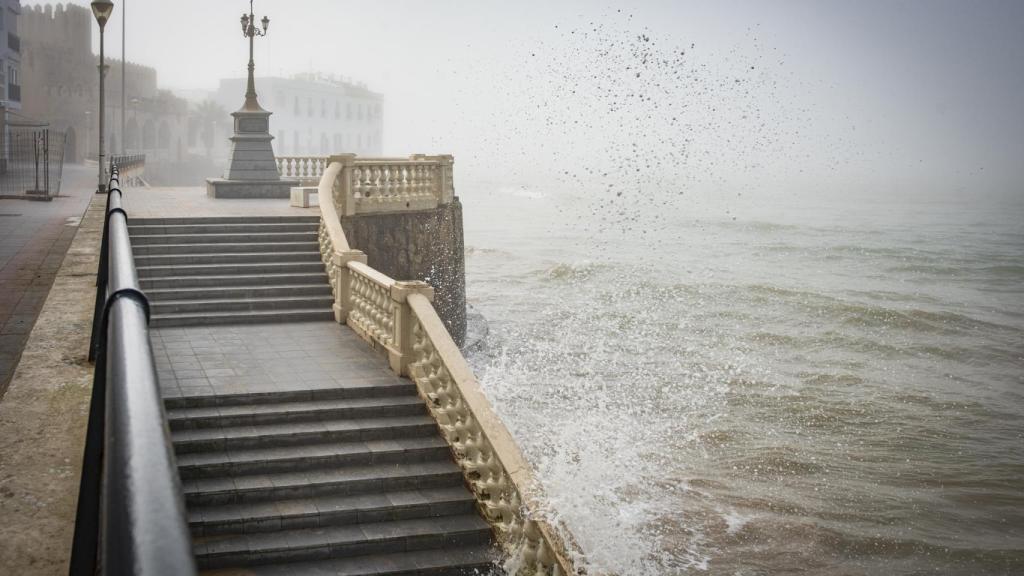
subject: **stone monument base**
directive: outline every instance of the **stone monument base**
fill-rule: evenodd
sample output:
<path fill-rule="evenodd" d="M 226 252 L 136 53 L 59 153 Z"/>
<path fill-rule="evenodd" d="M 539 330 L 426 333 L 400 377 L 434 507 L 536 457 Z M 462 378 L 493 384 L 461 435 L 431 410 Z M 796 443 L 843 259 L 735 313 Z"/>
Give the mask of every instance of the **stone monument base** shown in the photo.
<path fill-rule="evenodd" d="M 211 198 L 240 199 L 251 199 L 255 198 L 270 199 L 290 199 L 290 188 L 299 186 L 299 181 L 283 179 L 277 180 L 233 180 L 208 178 L 207 183 L 207 196 Z"/>

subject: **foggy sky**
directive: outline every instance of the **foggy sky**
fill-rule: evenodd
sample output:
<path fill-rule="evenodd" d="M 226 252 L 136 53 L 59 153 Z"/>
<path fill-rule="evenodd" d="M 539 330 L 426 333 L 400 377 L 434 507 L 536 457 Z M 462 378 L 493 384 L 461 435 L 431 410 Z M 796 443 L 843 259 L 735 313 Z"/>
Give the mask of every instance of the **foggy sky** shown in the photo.
<path fill-rule="evenodd" d="M 679 185 L 766 194 L 782 190 L 888 194 L 973 194 L 1019 198 L 1024 184 L 1020 162 L 1024 152 L 1024 3 L 1012 1 L 962 2 L 659 2 L 607 4 L 588 2 L 347 2 L 332 0 L 256 0 L 255 15 L 271 17 L 269 36 L 257 39 L 257 76 L 313 71 L 352 77 L 385 95 L 384 154 L 454 152 L 460 173 L 474 177 L 521 180 L 525 186 L 569 178 L 586 187 L 594 176 L 621 185 L 624 178 L 594 175 L 613 157 L 631 157 L 614 170 L 669 173 Z M 244 76 L 248 49 L 237 20 L 249 3 L 241 0 L 127 0 L 128 59 L 157 68 L 161 87 L 215 89 L 219 78 Z M 123 1 L 115 1 L 115 13 L 107 29 L 108 53 L 119 56 Z M 628 63 L 638 41 L 666 64 Z M 682 62 L 692 74 L 671 76 L 670 54 Z M 601 53 L 616 37 L 624 40 L 616 59 Z M 666 183 L 647 174 L 639 179 L 652 186 Z M 615 91 L 627 78 L 636 89 Z"/>

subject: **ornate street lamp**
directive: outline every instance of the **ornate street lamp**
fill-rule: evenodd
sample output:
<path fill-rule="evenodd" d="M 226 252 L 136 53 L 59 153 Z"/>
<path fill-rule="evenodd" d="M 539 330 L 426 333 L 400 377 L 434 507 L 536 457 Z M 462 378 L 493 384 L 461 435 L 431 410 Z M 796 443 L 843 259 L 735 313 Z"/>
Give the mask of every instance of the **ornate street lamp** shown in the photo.
<path fill-rule="evenodd" d="M 269 19 L 266 15 L 261 19 L 262 31 L 257 27 L 255 18 L 253 12 L 253 0 L 250 0 L 250 13 L 242 15 L 240 19 L 243 35 L 249 39 L 249 46 L 248 79 L 246 98 L 243 110 L 262 110 L 258 103 L 254 82 L 254 38 L 258 36 L 265 36 L 269 25 Z"/>
<path fill-rule="evenodd" d="M 257 99 L 254 77 L 254 39 L 258 36 L 265 36 L 269 25 L 269 18 L 265 16 L 257 22 L 253 12 L 253 0 L 250 0 L 250 12 L 240 17 L 243 36 L 249 40 L 249 56 L 247 89 L 243 106 L 230 114 L 234 118 L 230 162 L 224 177 L 207 179 L 207 195 L 214 198 L 290 198 L 290 187 L 298 186 L 298 180 L 281 178 L 275 161 L 269 125 L 269 119 L 272 113 L 262 108 Z"/>
<path fill-rule="evenodd" d="M 106 70 L 104 54 L 104 28 L 113 11 L 113 3 L 109 0 L 94 0 L 91 4 L 92 11 L 100 28 L 100 53 L 99 76 L 99 143 L 98 166 L 98 182 L 97 193 L 106 193 L 106 188 L 104 155 L 104 118 L 105 94 L 104 79 Z"/>

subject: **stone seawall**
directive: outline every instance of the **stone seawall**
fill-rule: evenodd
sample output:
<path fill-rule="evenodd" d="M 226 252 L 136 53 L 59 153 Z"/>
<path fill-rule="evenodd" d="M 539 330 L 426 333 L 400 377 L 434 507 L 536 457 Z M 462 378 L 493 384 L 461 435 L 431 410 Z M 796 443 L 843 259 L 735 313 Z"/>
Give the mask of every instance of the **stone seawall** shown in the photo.
<path fill-rule="evenodd" d="M 462 211 L 461 203 L 456 197 L 454 201 L 431 210 L 351 216 L 341 218 L 341 224 L 350 246 L 367 254 L 368 265 L 397 280 L 423 280 L 435 288 L 434 306 L 456 343 L 462 347 L 466 332 L 465 269 Z"/>

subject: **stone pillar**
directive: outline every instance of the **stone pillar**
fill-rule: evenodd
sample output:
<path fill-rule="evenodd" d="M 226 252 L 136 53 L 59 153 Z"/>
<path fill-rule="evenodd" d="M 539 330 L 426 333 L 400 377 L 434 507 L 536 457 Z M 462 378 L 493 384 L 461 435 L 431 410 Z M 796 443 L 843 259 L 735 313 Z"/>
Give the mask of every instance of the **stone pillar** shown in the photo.
<path fill-rule="evenodd" d="M 355 261 L 366 264 L 368 259 L 363 252 L 356 250 L 351 250 L 334 254 L 331 260 L 331 265 L 336 269 L 334 290 L 335 301 L 332 307 L 335 315 L 336 321 L 341 324 L 345 324 L 350 308 L 350 273 L 347 262 Z"/>
<path fill-rule="evenodd" d="M 398 375 L 409 375 L 408 365 L 413 352 L 412 317 L 412 311 L 407 301 L 408 295 L 415 293 L 423 295 L 432 302 L 434 298 L 434 289 L 427 283 L 420 281 L 398 281 L 391 287 L 391 297 L 396 306 L 396 314 L 394 326 L 395 338 L 393 349 L 388 351 L 390 368 Z"/>

